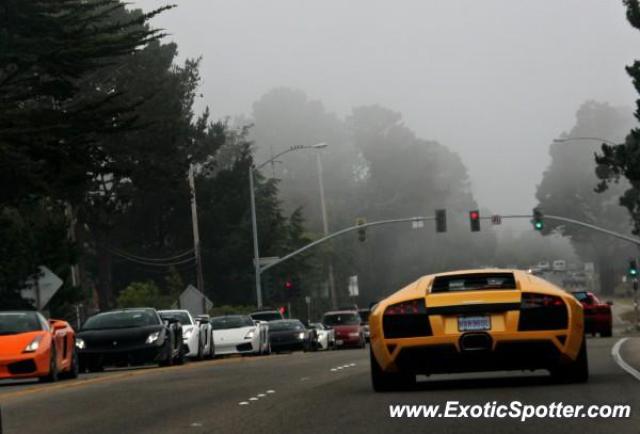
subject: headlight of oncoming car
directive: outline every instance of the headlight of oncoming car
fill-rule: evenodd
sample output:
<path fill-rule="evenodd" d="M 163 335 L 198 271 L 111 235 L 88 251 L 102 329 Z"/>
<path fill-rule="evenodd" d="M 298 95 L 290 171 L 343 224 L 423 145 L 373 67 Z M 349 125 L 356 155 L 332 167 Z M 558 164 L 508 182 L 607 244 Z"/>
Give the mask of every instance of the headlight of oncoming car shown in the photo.
<path fill-rule="evenodd" d="M 304 339 L 305 335 L 304 332 L 301 332 L 297 334 L 297 338 L 301 340 Z"/>
<path fill-rule="evenodd" d="M 250 329 L 247 334 L 246 334 L 244 338 L 247 339 L 252 339 L 254 337 L 255 333 L 255 329 Z"/>
<path fill-rule="evenodd" d="M 190 339 L 193 333 L 193 329 L 189 329 L 184 331 L 183 336 L 184 339 Z"/>
<path fill-rule="evenodd" d="M 158 341 L 160 333 L 158 330 L 157 332 L 150 333 L 146 340 L 146 344 L 152 344 Z"/>
<path fill-rule="evenodd" d="M 76 338 L 76 340 L 75 344 L 76 348 L 81 350 L 86 348 L 86 345 L 84 340 L 80 338 Z"/>
<path fill-rule="evenodd" d="M 35 352 L 39 347 L 40 342 L 42 338 L 41 334 L 40 336 L 36 336 L 25 348 L 23 352 Z"/>

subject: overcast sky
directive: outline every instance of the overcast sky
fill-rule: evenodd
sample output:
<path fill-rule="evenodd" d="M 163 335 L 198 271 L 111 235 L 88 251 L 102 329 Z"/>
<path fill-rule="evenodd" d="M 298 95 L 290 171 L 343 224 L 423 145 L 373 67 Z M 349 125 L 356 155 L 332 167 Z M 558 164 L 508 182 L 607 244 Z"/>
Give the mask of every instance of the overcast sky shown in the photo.
<path fill-rule="evenodd" d="M 548 162 L 548 145 L 552 139 L 573 126 L 577 107 L 589 98 L 633 108 L 636 94 L 623 67 L 640 57 L 640 33 L 629 26 L 621 0 L 250 0 L 173 0 L 180 6 L 155 18 L 155 25 L 166 29 L 179 46 L 181 58 L 202 56 L 203 98 L 201 105 L 210 105 L 216 118 L 250 113 L 252 103 L 272 87 L 284 86 L 302 89 L 312 98 L 322 100 L 328 110 L 344 115 L 354 106 L 377 103 L 401 112 L 407 125 L 423 138 L 437 140 L 459 153 L 470 172 L 474 194 L 480 205 L 498 212 L 523 212 L 535 205 L 534 191 Z M 159 0 L 139 0 L 135 3 L 145 9 L 167 3 Z"/>

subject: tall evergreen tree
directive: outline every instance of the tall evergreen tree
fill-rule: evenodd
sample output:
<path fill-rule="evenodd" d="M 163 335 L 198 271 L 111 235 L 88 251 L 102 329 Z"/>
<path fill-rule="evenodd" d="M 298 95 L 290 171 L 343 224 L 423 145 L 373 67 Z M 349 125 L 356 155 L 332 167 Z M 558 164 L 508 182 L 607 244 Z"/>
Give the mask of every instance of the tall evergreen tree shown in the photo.
<path fill-rule="evenodd" d="M 601 153 L 595 155 L 595 159 L 597 164 L 596 173 L 601 182 L 598 184 L 597 191 L 602 192 L 606 191 L 612 183 L 618 183 L 622 177 L 627 180 L 629 185 L 619 199 L 619 203 L 627 209 L 634 223 L 634 231 L 636 235 L 640 234 L 640 129 L 636 127 L 632 129 L 626 137 L 623 143 L 618 145 L 602 144 Z M 622 0 L 627 8 L 626 15 L 629 22 L 634 28 L 640 30 L 640 3 L 636 0 Z M 632 65 L 626 67 L 626 71 L 632 78 L 633 84 L 637 92 L 640 93 L 640 60 L 636 60 Z M 636 103 L 635 118 L 640 121 L 640 98 Z"/>

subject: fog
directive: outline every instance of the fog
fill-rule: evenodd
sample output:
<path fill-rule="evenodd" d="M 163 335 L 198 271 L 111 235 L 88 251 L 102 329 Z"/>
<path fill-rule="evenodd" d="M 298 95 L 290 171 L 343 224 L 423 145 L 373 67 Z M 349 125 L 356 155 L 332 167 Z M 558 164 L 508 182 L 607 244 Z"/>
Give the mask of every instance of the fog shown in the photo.
<path fill-rule="evenodd" d="M 179 46 L 182 58 L 202 56 L 203 95 L 199 107 L 210 106 L 216 117 L 250 114 L 252 103 L 271 88 L 281 86 L 299 88 L 341 116 L 357 105 L 380 104 L 402 113 L 407 125 L 421 137 L 437 140 L 458 153 L 469 170 L 473 193 L 482 206 L 500 212 L 529 210 L 534 203 L 534 191 L 548 160 L 548 143 L 575 124 L 575 111 L 584 100 L 593 99 L 631 107 L 635 93 L 623 67 L 632 62 L 638 37 L 626 21 L 621 1 L 585 0 L 518 2 L 507 0 L 462 1 L 306 1 L 296 0 L 224 2 L 219 1 L 181 0 L 176 8 L 155 18 L 155 24 L 166 29 Z M 146 9 L 166 3 L 153 0 L 141 0 L 135 4 Z"/>

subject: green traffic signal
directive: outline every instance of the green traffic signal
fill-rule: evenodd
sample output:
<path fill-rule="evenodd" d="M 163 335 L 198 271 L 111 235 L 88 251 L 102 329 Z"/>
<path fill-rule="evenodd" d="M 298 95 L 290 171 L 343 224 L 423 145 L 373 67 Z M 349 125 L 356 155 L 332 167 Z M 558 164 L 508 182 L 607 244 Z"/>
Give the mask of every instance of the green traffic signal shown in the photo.
<path fill-rule="evenodd" d="M 535 208 L 533 211 L 533 217 L 532 222 L 536 231 L 542 231 L 544 227 L 543 215 L 541 211 L 539 209 Z"/>
<path fill-rule="evenodd" d="M 628 274 L 632 277 L 637 277 L 638 275 L 638 271 L 637 264 L 635 260 L 631 260 L 629 261 L 629 265 Z"/>

